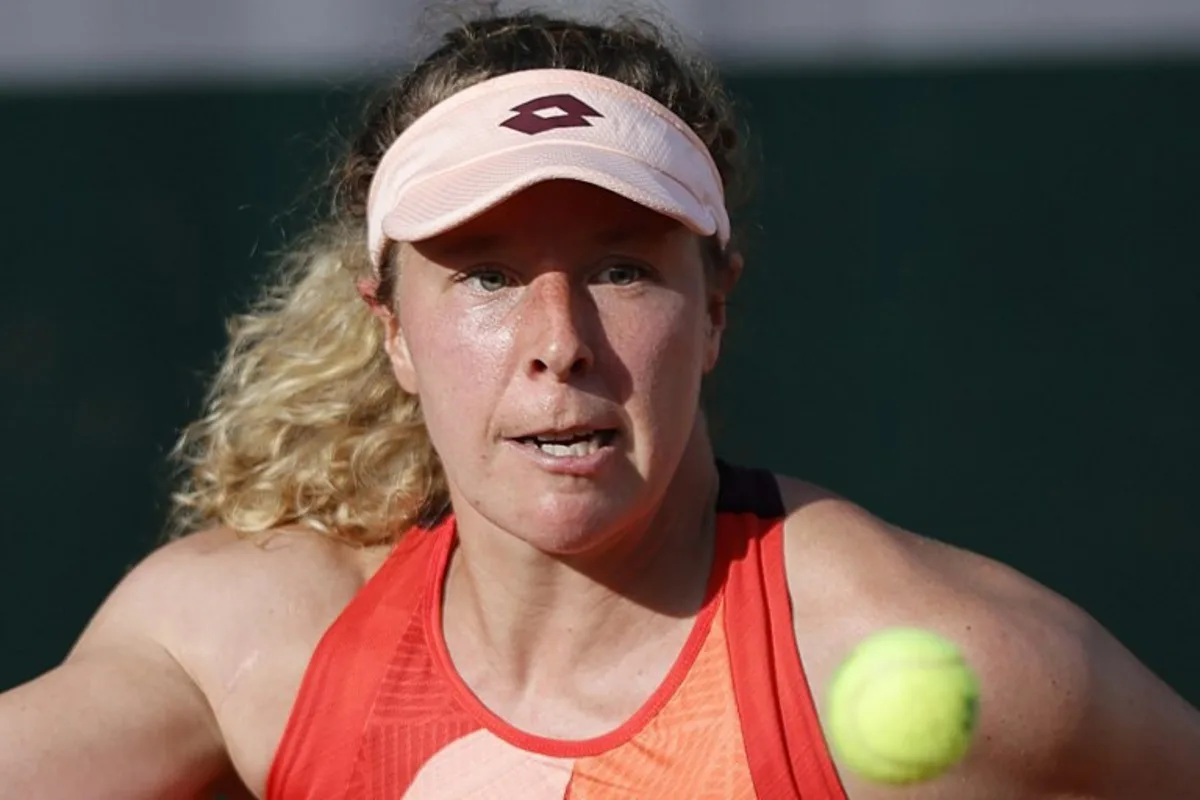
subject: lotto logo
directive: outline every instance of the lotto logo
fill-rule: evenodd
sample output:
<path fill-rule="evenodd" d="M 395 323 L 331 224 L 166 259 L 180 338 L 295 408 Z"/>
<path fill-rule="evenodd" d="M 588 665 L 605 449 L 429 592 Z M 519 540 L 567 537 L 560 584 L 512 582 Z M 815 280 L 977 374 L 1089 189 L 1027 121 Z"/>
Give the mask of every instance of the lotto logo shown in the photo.
<path fill-rule="evenodd" d="M 557 94 L 534 99 L 510 109 L 517 113 L 512 117 L 504 121 L 499 125 L 525 134 L 532 135 L 556 129 L 576 127 L 590 127 L 591 123 L 588 118 L 604 118 L 601 114 L 579 99 L 569 94 Z"/>

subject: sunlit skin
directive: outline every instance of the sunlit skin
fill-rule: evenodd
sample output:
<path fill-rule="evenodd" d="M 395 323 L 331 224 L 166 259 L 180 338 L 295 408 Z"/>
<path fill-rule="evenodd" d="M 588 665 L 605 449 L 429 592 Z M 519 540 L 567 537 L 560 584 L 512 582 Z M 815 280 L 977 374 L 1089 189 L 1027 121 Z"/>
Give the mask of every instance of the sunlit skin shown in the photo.
<path fill-rule="evenodd" d="M 455 672 L 492 712 L 525 733 L 578 741 L 609 732 L 629 721 L 661 685 L 690 632 L 712 559 L 713 457 L 698 407 L 700 379 L 717 361 L 725 319 L 724 298 L 741 268 L 738 259 L 706 279 L 696 237 L 660 216 L 585 185 L 541 185 L 439 240 L 403 247 L 394 314 L 383 314 L 396 378 L 422 398 L 431 432 L 449 470 L 459 538 L 445 577 L 442 629 Z M 265 797 L 267 777 L 317 645 L 393 553 L 391 546 L 351 547 L 298 525 L 255 538 L 223 527 L 195 533 L 163 547 L 137 566 L 105 602 L 61 666 L 0 696 L 0 793 L 25 798 L 212 796 Z M 849 651 L 869 632 L 900 625 L 927 628 L 959 643 L 983 685 L 979 734 L 965 762 L 942 779 L 902 789 L 871 784 L 843 769 L 841 779 L 851 800 L 1132 800 L 1193 797 L 1199 775 L 1200 715 L 1080 609 L 1018 573 L 986 558 L 904 531 L 809 483 L 777 476 L 785 512 L 781 541 L 794 639 L 819 713 L 830 681 Z M 616 429 L 610 454 L 551 462 L 508 441 L 515 436 L 578 424 Z M 788 719 L 812 747 L 819 735 Z"/>
<path fill-rule="evenodd" d="M 490 643 L 521 676 L 541 647 L 513 627 L 531 631 L 531 639 L 551 641 L 567 630 L 591 630 L 605 652 L 614 652 L 611 634 L 624 643 L 669 635 L 655 620 L 683 635 L 683 621 L 700 604 L 712 547 L 706 523 L 717 478 L 699 404 L 701 380 L 716 365 L 725 319 L 725 299 L 738 265 L 717 276 L 706 274 L 701 238 L 673 220 L 596 187 L 566 180 L 539 184 L 449 233 L 400 249 L 394 317 L 388 321 L 388 349 L 399 384 L 420 396 L 429 433 L 446 466 L 459 530 L 459 547 L 447 578 L 446 635 L 453 654 L 456 641 Z M 602 431 L 596 451 L 582 456 L 549 455 L 523 437 Z M 580 655 L 556 644 L 554 653 L 538 652 L 536 670 L 562 659 L 578 671 Z M 455 636 L 454 627 L 462 616 L 470 635 Z M 662 659 L 663 673 L 676 653 L 667 648 Z"/>
<path fill-rule="evenodd" d="M 701 377 L 716 364 L 723 324 L 723 300 L 706 279 L 698 237 L 669 219 L 598 188 L 566 181 L 541 184 L 447 234 L 402 250 L 396 314 L 388 346 L 401 386 L 420 396 L 429 432 L 448 469 L 454 503 L 464 533 L 483 522 L 525 541 L 542 552 L 587 559 L 645 524 L 661 501 L 687 448 L 703 445 L 698 402 Z M 583 458 L 551 456 L 516 440 L 534 434 L 561 434 L 579 430 L 612 431 L 612 443 Z M 686 470 L 696 478 L 712 479 L 709 470 Z"/>

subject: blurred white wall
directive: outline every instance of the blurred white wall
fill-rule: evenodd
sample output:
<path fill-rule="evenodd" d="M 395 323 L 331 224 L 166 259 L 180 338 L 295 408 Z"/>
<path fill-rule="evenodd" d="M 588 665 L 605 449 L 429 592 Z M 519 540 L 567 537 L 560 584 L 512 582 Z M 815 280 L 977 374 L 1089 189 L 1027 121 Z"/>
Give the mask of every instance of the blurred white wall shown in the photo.
<path fill-rule="evenodd" d="M 0 0 L 0 83 L 128 82 L 340 76 L 381 68 L 403 61 L 419 43 L 416 27 L 426 3 L 413 0 Z M 1022 58 L 1200 52 L 1200 0 L 658 0 L 656 6 L 687 35 L 717 57 L 745 61 L 841 61 Z M 552 0 L 541 5 L 588 12 L 611 6 L 607 2 Z M 638 6 L 637 0 L 622 0 L 624 6 Z"/>

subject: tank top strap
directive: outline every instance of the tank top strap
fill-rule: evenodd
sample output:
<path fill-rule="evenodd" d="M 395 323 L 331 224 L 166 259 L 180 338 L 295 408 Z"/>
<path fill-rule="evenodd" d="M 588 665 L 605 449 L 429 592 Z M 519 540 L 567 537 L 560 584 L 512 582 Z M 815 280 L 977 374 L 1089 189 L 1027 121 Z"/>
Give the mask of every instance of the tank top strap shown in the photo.
<path fill-rule="evenodd" d="M 784 561 L 783 535 L 786 512 L 775 477 L 765 470 L 739 469 L 719 464 L 722 484 L 718 506 L 719 542 L 727 568 L 724 618 L 732 677 L 751 773 L 759 798 L 799 798 L 803 800 L 846 800 L 846 796 L 830 756 L 796 642 Z"/>
<path fill-rule="evenodd" d="M 439 549 L 453 533 L 452 519 L 446 518 L 431 529 L 416 527 L 402 535 L 391 554 L 321 637 L 308 666 L 267 778 L 266 796 L 268 800 L 328 800 L 344 796 L 360 746 L 361 732 L 371 713 L 371 706 L 397 645 L 397 631 L 403 631 L 421 607 Z"/>

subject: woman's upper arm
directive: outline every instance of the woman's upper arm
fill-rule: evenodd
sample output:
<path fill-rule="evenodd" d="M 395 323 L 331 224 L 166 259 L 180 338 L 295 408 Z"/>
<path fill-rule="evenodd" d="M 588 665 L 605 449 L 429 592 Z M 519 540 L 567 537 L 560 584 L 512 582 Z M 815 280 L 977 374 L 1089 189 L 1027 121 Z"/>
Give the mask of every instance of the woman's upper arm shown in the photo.
<path fill-rule="evenodd" d="M 36 797 L 43 800 L 90 798 L 132 800 L 171 797 L 194 797 L 229 770 L 221 737 L 205 695 L 163 643 L 171 629 L 172 586 L 176 559 L 152 556 L 128 576 L 101 608 L 68 658 L 52 671 L 0 695 L 0 799 Z"/>
<path fill-rule="evenodd" d="M 223 750 L 203 697 L 168 655 L 130 648 L 114 648 L 81 654 L 39 678 L 0 696 L 0 796 L 7 798 L 123 798 L 131 800 L 195 795 L 222 773 Z"/>
<path fill-rule="evenodd" d="M 1086 617 L 1080 648 L 1086 655 L 1086 664 L 1069 688 L 1081 695 L 1079 720 L 1061 749 L 1063 757 L 1059 762 L 1058 784 L 1079 795 L 1115 800 L 1198 796 L 1200 784 L 1200 712 L 1162 681 L 1102 627 Z"/>

